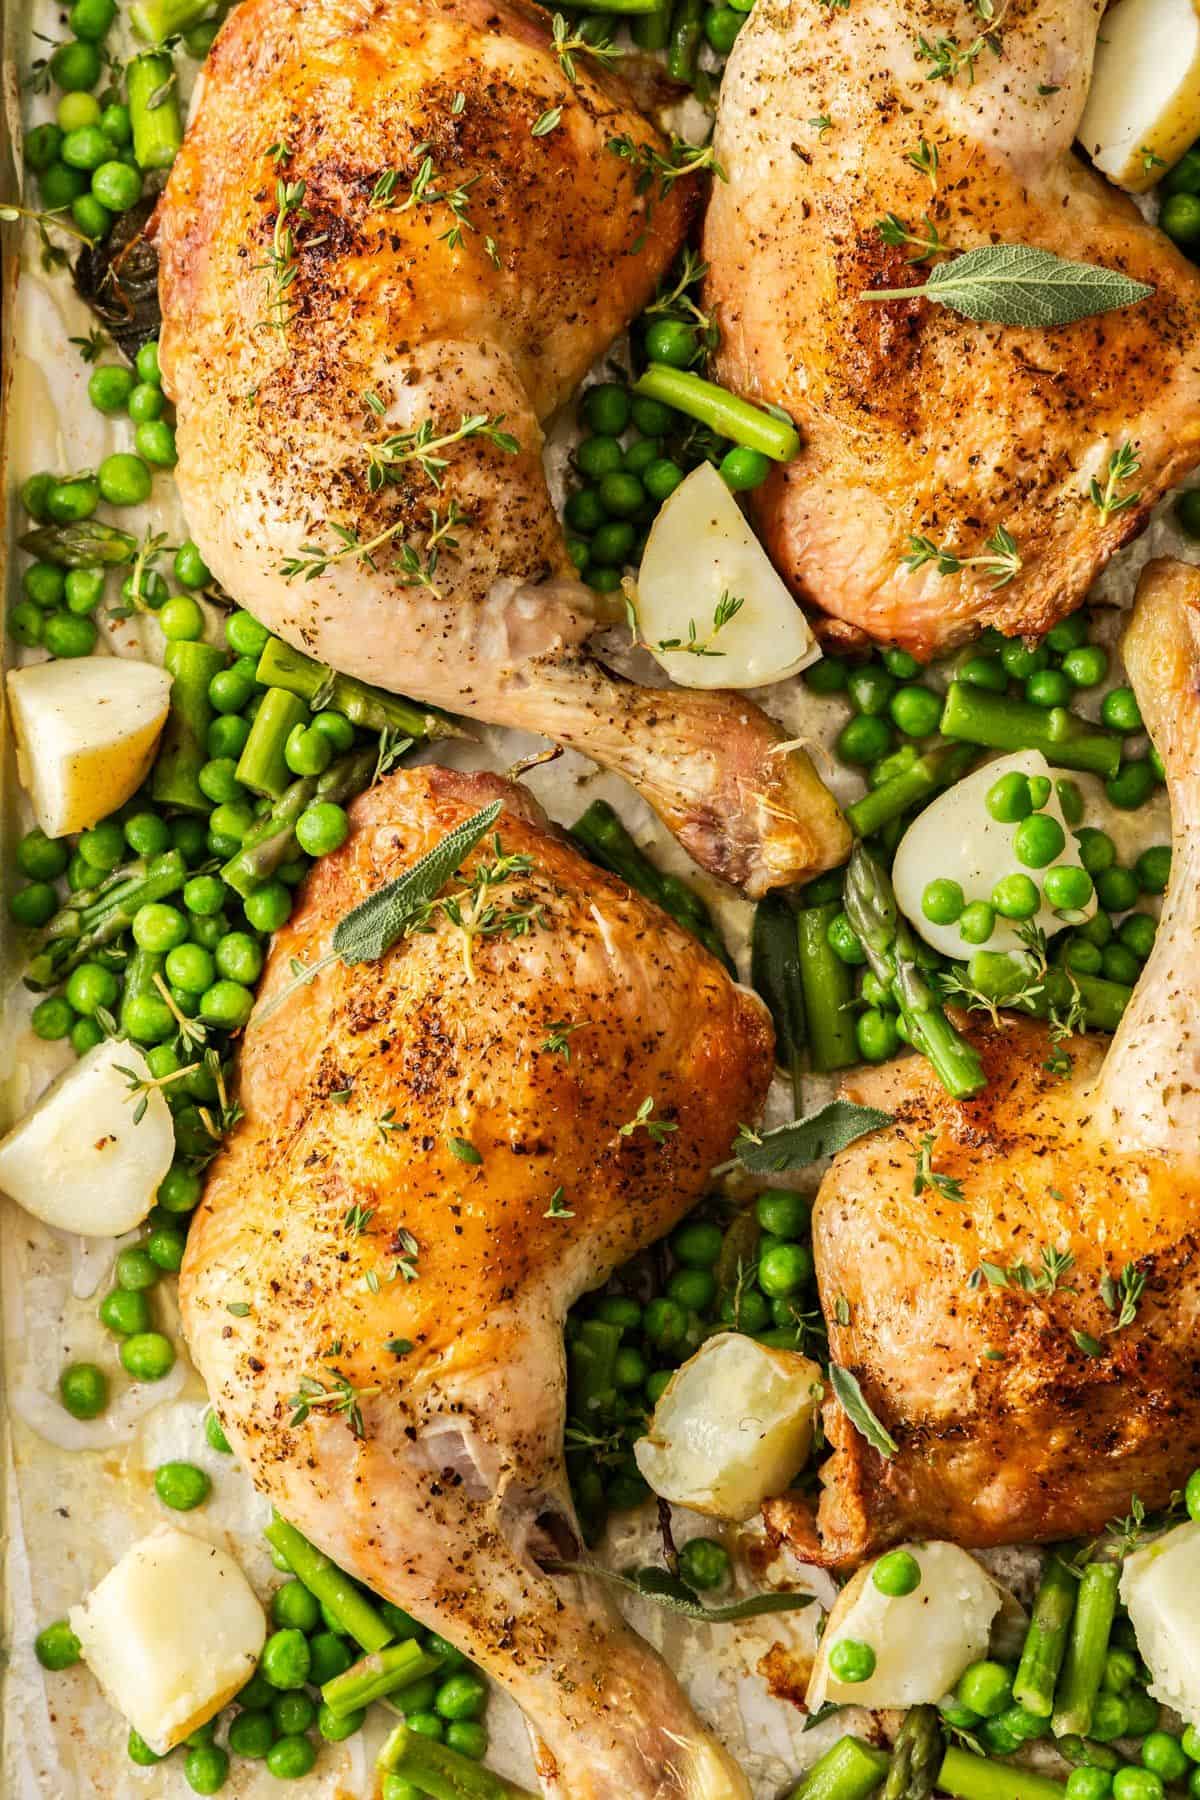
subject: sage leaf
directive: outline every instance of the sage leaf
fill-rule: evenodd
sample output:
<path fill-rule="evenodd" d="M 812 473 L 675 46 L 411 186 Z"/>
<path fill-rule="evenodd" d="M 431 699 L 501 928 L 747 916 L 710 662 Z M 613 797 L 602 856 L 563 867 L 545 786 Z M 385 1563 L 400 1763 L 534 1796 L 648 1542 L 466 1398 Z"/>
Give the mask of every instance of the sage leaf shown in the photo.
<path fill-rule="evenodd" d="M 830 1363 L 830 1378 L 834 1393 L 853 1426 L 880 1455 L 888 1459 L 897 1453 L 899 1446 L 872 1411 L 864 1396 L 858 1378 L 851 1372 L 838 1364 Z"/>
<path fill-rule="evenodd" d="M 860 1106 L 845 1100 L 834 1100 L 807 1117 L 762 1134 L 753 1134 L 743 1127 L 734 1148 L 737 1159 L 748 1172 L 758 1175 L 794 1170 L 840 1151 L 859 1138 L 892 1122 L 893 1114 L 875 1108 Z"/>
<path fill-rule="evenodd" d="M 923 285 L 903 288 L 866 290 L 858 297 L 864 300 L 924 298 L 947 306 L 974 321 L 1036 329 L 1056 328 L 1088 317 L 1127 307 L 1150 296 L 1155 289 L 1111 268 L 1065 260 L 1043 249 L 1019 244 L 998 244 L 973 249 L 930 270 Z"/>
<path fill-rule="evenodd" d="M 706 1606 L 688 1586 L 665 1570 L 644 1568 L 627 1573 L 619 1573 L 598 1565 L 553 1560 L 543 1562 L 542 1567 L 551 1574 L 574 1574 L 597 1578 L 691 1618 L 708 1623 L 728 1623 L 772 1613 L 802 1609 L 813 1603 L 811 1594 L 767 1592 L 721 1606 Z"/>
<path fill-rule="evenodd" d="M 463 860 L 496 822 L 503 809 L 503 803 L 497 799 L 451 830 L 404 874 L 368 896 L 340 920 L 332 937 L 332 950 L 347 965 L 381 958 L 425 904 L 435 897 Z"/>

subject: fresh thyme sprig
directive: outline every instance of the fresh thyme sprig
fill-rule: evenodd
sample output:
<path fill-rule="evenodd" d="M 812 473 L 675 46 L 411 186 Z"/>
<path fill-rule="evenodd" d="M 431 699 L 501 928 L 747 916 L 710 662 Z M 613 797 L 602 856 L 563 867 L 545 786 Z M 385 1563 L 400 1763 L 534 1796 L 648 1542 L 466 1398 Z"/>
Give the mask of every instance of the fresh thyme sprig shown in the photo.
<path fill-rule="evenodd" d="M 399 471 L 413 463 L 439 491 L 449 459 L 443 452 L 459 444 L 481 438 L 508 454 L 517 454 L 521 448 L 517 438 L 502 429 L 506 414 L 462 413 L 457 427 L 440 430 L 431 418 L 426 418 L 412 431 L 391 434 L 382 440 L 368 443 L 365 448 L 368 470 L 368 489 L 373 492 L 400 479 Z M 368 403 L 379 404 L 376 396 L 369 396 Z"/>
<path fill-rule="evenodd" d="M 1128 440 L 1117 447 L 1109 457 L 1103 488 L 1095 477 L 1091 479 L 1088 496 L 1100 514 L 1102 523 L 1134 506 L 1140 497 L 1140 489 L 1121 495 L 1118 490 L 1140 472 L 1140 462 L 1136 445 Z"/>
<path fill-rule="evenodd" d="M 1003 1289 L 1016 1288 L 1029 1293 L 1054 1294 L 1063 1284 L 1063 1277 L 1074 1267 L 1075 1257 L 1070 1250 L 1058 1250 L 1050 1246 L 1043 1246 L 1039 1253 L 1039 1266 L 1031 1269 L 1024 1261 L 1005 1266 L 983 1259 L 968 1279 L 968 1288 L 977 1289 L 986 1281 L 989 1285 Z"/>
<path fill-rule="evenodd" d="M 941 575 L 953 574 L 968 568 L 977 568 L 991 579 L 991 587 L 996 590 L 1010 583 L 1024 566 L 1016 541 L 1006 527 L 998 526 L 985 542 L 985 553 L 964 557 L 936 544 L 928 536 L 914 535 L 910 537 L 908 550 L 901 559 L 902 565 L 914 572 L 932 561 Z"/>
<path fill-rule="evenodd" d="M 1134 1321 L 1146 1284 L 1146 1276 L 1130 1262 L 1125 1264 L 1117 1278 L 1106 1272 L 1099 1283 L 1101 1297 L 1109 1312 L 1117 1315 L 1113 1328 L 1113 1332 L 1123 1330 Z"/>
<path fill-rule="evenodd" d="M 297 309 L 288 300 L 299 270 L 296 228 L 311 221 L 312 213 L 304 204 L 307 183 L 303 180 L 289 181 L 280 175 L 275 188 L 276 211 L 271 246 L 263 263 L 255 266 L 267 273 L 268 317 L 261 323 L 267 328 L 283 332 Z M 325 233 L 310 241 L 313 247 L 324 241 Z"/>
<path fill-rule="evenodd" d="M 725 655 L 725 651 L 713 647 L 713 641 L 724 627 L 740 612 L 745 603 L 744 597 L 732 595 L 726 588 L 722 593 L 714 610 L 712 626 L 707 636 L 700 639 L 695 619 L 688 619 L 688 639 L 674 638 L 661 640 L 654 646 L 658 651 L 690 654 L 701 657 L 719 657 Z"/>
<path fill-rule="evenodd" d="M 438 237 L 453 249 L 462 246 L 464 230 L 476 231 L 468 210 L 471 192 L 482 179 L 482 172 L 452 185 L 439 186 L 439 173 L 432 154 L 432 142 L 426 141 L 416 146 L 413 155 L 419 159 L 416 173 L 410 181 L 406 197 L 397 206 L 396 195 L 403 178 L 402 171 L 391 169 L 383 171 L 375 181 L 368 204 L 373 209 L 395 206 L 398 211 L 405 212 L 422 206 L 431 209 L 445 205 L 451 216 L 451 223 Z"/>
<path fill-rule="evenodd" d="M 645 1129 L 653 1142 L 661 1145 L 667 1136 L 678 1130 L 678 1123 L 665 1119 L 657 1119 L 653 1117 L 655 1103 L 652 1096 L 646 1096 L 641 1103 L 633 1119 L 624 1123 L 617 1129 L 620 1137 L 631 1137 L 639 1129 Z"/>
<path fill-rule="evenodd" d="M 606 149 L 630 164 L 636 175 L 636 193 L 644 194 L 658 181 L 658 197 L 665 200 L 679 179 L 708 169 L 717 179 L 726 180 L 727 176 L 716 158 L 714 146 L 711 142 L 703 146 L 691 145 L 673 136 L 667 155 L 662 154 L 654 145 L 646 143 L 635 144 L 627 133 L 607 140 Z"/>
<path fill-rule="evenodd" d="M 914 1173 L 912 1191 L 914 1197 L 919 1197 L 930 1188 L 942 1198 L 954 1203 L 962 1203 L 965 1197 L 961 1180 L 949 1176 L 934 1169 L 932 1159 L 935 1142 L 935 1133 L 929 1132 L 922 1135 L 918 1145 L 914 1146 Z"/>
<path fill-rule="evenodd" d="M 303 1424 L 314 1410 L 322 1409 L 344 1416 L 353 1435 L 360 1440 L 364 1437 L 362 1402 L 379 1394 L 381 1390 L 378 1386 L 356 1387 L 334 1366 L 326 1365 L 326 1373 L 332 1378 L 327 1382 L 316 1376 L 306 1375 L 300 1378 L 297 1392 L 285 1402 L 294 1409 L 287 1423 L 293 1428 Z"/>
<path fill-rule="evenodd" d="M 877 221 L 876 228 L 883 241 L 892 247 L 914 246 L 918 253 L 909 259 L 911 263 L 920 264 L 934 256 L 950 254 L 951 248 L 941 237 L 936 227 L 926 214 L 923 220 L 924 232 L 913 232 L 896 213 L 889 213 L 882 219 Z"/>
<path fill-rule="evenodd" d="M 602 65 L 607 65 L 625 53 L 605 37 L 593 42 L 571 28 L 563 14 L 555 13 L 552 25 L 553 49 L 566 78 L 573 86 L 579 81 L 575 58 L 580 55 L 590 56 Z"/>
<path fill-rule="evenodd" d="M 923 35 L 918 35 L 913 53 L 917 61 L 929 64 L 926 80 L 953 83 L 961 73 L 966 73 L 969 86 L 974 84 L 976 62 L 986 47 L 998 58 L 1002 55 L 1002 47 L 996 23 L 991 30 L 978 34 L 969 44 L 961 45 L 957 39 L 948 35 L 939 35 L 931 40 Z"/>
<path fill-rule="evenodd" d="M 906 153 L 904 160 L 929 180 L 932 190 L 936 193 L 940 158 L 938 147 L 921 137 L 916 150 Z"/>

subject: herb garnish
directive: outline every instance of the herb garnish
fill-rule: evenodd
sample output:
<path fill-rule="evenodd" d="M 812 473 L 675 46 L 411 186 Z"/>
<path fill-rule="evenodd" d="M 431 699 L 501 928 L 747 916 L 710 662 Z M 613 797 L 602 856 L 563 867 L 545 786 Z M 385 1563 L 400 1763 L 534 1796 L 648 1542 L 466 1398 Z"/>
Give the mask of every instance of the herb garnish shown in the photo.
<path fill-rule="evenodd" d="M 413 431 L 391 434 L 381 441 L 365 444 L 364 451 L 368 465 L 367 486 L 373 493 L 400 479 L 397 472 L 411 463 L 440 491 L 449 459 L 442 453 L 458 444 L 480 438 L 509 454 L 518 454 L 520 443 L 511 433 L 502 431 L 505 414 L 462 413 L 457 427 L 439 432 L 432 419 L 427 418 Z M 376 395 L 366 395 L 365 399 L 372 412 L 382 406 Z"/>
<path fill-rule="evenodd" d="M 950 248 L 940 237 L 936 227 L 926 214 L 923 220 L 924 232 L 913 232 L 896 213 L 889 213 L 877 223 L 876 228 L 885 243 L 892 247 L 900 248 L 906 245 L 913 245 L 918 253 L 907 260 L 914 264 L 919 264 L 936 255 L 946 255 L 951 253 Z"/>
<path fill-rule="evenodd" d="M 549 1205 L 543 1216 L 549 1219 L 569 1219 L 575 1216 L 573 1209 L 566 1206 L 564 1199 L 564 1187 L 560 1184 L 551 1195 Z"/>
<path fill-rule="evenodd" d="M 634 1118 L 619 1126 L 618 1132 L 621 1137 L 631 1137 L 639 1129 L 645 1129 L 654 1143 L 661 1145 L 667 1136 L 678 1130 L 678 1124 L 670 1120 L 653 1118 L 654 1101 L 652 1096 L 646 1096 L 640 1104 Z"/>
<path fill-rule="evenodd" d="M 1135 444 L 1127 440 L 1113 451 L 1108 461 L 1103 489 L 1096 478 L 1092 478 L 1089 489 L 1089 497 L 1100 513 L 1102 523 L 1134 506 L 1140 497 L 1140 489 L 1120 496 L 1117 491 L 1140 471 L 1140 462 Z"/>
<path fill-rule="evenodd" d="M 946 1175 L 933 1168 L 932 1157 L 936 1139 L 933 1132 L 924 1133 L 914 1151 L 915 1162 L 912 1192 L 914 1197 L 918 1197 L 930 1188 L 942 1198 L 957 1204 L 963 1202 L 965 1197 L 961 1180 Z"/>
<path fill-rule="evenodd" d="M 301 1376 L 297 1392 L 285 1402 L 294 1409 L 288 1422 L 292 1428 L 303 1424 L 313 1410 L 322 1409 L 343 1415 L 356 1438 L 363 1439 L 364 1433 L 361 1401 L 379 1395 L 379 1386 L 357 1388 L 335 1367 L 327 1365 L 327 1372 L 331 1379 L 330 1383 L 309 1375 Z"/>
<path fill-rule="evenodd" d="M 882 1457 L 889 1458 L 897 1453 L 899 1446 L 874 1413 L 865 1398 L 857 1377 L 849 1370 L 834 1363 L 830 1363 L 830 1380 L 836 1397 L 853 1426 Z"/>
<path fill-rule="evenodd" d="M 834 1100 L 807 1117 L 763 1133 L 757 1133 L 745 1126 L 740 1126 L 734 1148 L 736 1159 L 747 1172 L 758 1175 L 784 1172 L 802 1167 L 822 1158 L 836 1154 L 861 1137 L 892 1123 L 894 1115 L 879 1109 L 861 1106 L 845 1100 Z"/>
<path fill-rule="evenodd" d="M 1088 317 L 1127 307 L 1148 297 L 1156 290 L 1114 269 L 1069 260 L 1037 247 L 1015 244 L 993 244 L 970 250 L 932 269 L 923 285 L 902 288 L 862 290 L 859 300 L 926 299 L 948 306 L 973 321 L 1038 329 L 1056 328 Z"/>
<path fill-rule="evenodd" d="M 726 588 L 721 594 L 714 610 L 711 630 L 702 640 L 699 636 L 695 619 L 689 619 L 687 640 L 676 638 L 661 640 L 654 647 L 661 652 L 675 652 L 705 657 L 719 657 L 725 655 L 724 651 L 713 647 L 713 641 L 720 632 L 741 610 L 745 603 L 744 597 L 732 595 Z"/>
<path fill-rule="evenodd" d="M 1146 1276 L 1130 1262 L 1125 1264 L 1118 1278 L 1114 1280 L 1111 1274 L 1105 1273 L 1099 1284 L 1102 1299 L 1109 1312 L 1117 1315 L 1113 1330 L 1120 1331 L 1133 1322 L 1146 1285 Z"/>
<path fill-rule="evenodd" d="M 914 572 L 932 562 L 940 575 L 950 575 L 975 566 L 990 578 L 993 590 L 1001 588 L 1013 580 L 1023 565 L 1016 541 L 1005 527 L 999 525 L 985 542 L 984 553 L 964 557 L 936 544 L 928 536 L 914 535 L 908 539 L 909 548 L 901 559 L 901 565 Z"/>

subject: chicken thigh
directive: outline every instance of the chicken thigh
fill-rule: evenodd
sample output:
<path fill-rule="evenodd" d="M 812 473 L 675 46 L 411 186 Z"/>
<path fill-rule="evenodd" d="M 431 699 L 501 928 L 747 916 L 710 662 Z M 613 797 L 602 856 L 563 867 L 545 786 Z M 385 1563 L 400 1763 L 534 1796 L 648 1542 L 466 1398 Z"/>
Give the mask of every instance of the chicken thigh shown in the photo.
<path fill-rule="evenodd" d="M 164 383 L 178 410 L 178 483 L 191 533 L 223 587 L 282 636 L 332 667 L 468 715 L 549 736 L 622 773 L 641 790 L 701 864 L 755 894 L 838 862 L 849 846 L 846 826 L 808 761 L 754 705 L 733 694 L 640 688 L 614 677 L 586 652 L 587 636 L 622 612 L 577 579 L 543 477 L 541 424 L 569 399 L 594 361 L 650 297 L 683 239 L 695 185 L 675 178 L 666 144 L 578 39 L 556 49 L 547 15 L 519 0 L 242 0 L 216 39 L 190 128 L 157 213 Z"/>
<path fill-rule="evenodd" d="M 279 1510 L 347 1569 L 448 1637 L 510 1690 L 532 1723 L 544 1779 L 574 1800 L 742 1797 L 742 1777 L 701 1726 L 661 1661 L 624 1627 L 595 1581 L 543 1573 L 537 1555 L 576 1540 L 564 1462 L 563 1315 L 577 1296 L 668 1229 L 696 1199 L 741 1122 L 758 1116 L 772 1073 L 772 1032 L 763 1007 L 687 934 L 615 879 L 586 863 L 523 792 L 494 778 L 431 767 L 396 774 L 356 802 L 349 842 L 314 868 L 296 915 L 276 937 L 239 1066 L 242 1119 L 217 1161 L 189 1237 L 180 1295 L 187 1340 L 230 1441 Z M 380 959 L 297 979 L 327 952 L 337 919 L 495 797 L 505 802 L 497 830 L 450 883 L 455 917 L 438 906 Z"/>
<path fill-rule="evenodd" d="M 760 0 L 739 37 L 722 80 L 716 147 L 729 182 L 715 184 L 704 233 L 709 295 L 722 331 L 718 376 L 748 398 L 786 407 L 804 438 L 800 454 L 754 495 L 758 521 L 777 565 L 798 596 L 833 616 L 830 637 L 895 643 L 923 660 L 993 625 L 1008 634 L 1039 633 L 1078 604 L 1111 554 L 1141 529 L 1155 501 L 1200 460 L 1200 273 L 1073 152 L 1102 6 L 1097 0 L 1009 0 L 986 27 L 982 10 L 950 0 L 840 5 L 818 0 Z M 927 299 L 865 300 L 871 289 L 918 286 L 943 255 L 928 251 L 934 235 L 950 253 L 994 243 L 1023 244 L 1124 272 L 1156 290 L 1140 303 L 1053 330 L 979 324 Z M 915 570 L 903 564 L 917 537 L 966 564 L 956 571 L 931 557 Z M 1111 457 L 1128 444 L 1141 467 L 1114 485 L 1102 507 Z M 1020 567 L 994 553 L 998 530 L 1011 535 Z"/>
<path fill-rule="evenodd" d="M 968 1547 L 1059 1539 L 1096 1532 L 1139 1497 L 1148 1509 L 1162 1505 L 1200 1459 L 1200 963 L 1200 569 L 1159 561 L 1146 569 L 1123 651 L 1149 729 L 1167 767 L 1174 824 L 1173 868 L 1156 943 L 1106 1058 L 1092 1037 L 1069 1040 L 1070 1073 L 1064 1077 L 1045 1026 L 1012 1017 L 972 1032 L 990 1080 L 978 1098 L 956 1104 L 917 1057 L 853 1079 L 850 1097 L 894 1113 L 895 1123 L 842 1152 L 823 1182 L 814 1211 L 814 1248 L 833 1361 L 851 1370 L 896 1449 L 885 1456 L 859 1435 L 839 1406 L 825 1409 L 833 1455 L 824 1467 L 817 1548 L 800 1506 L 786 1498 L 769 1504 L 769 1520 L 810 1558 L 847 1564 L 905 1537 L 945 1537 Z M 924 1141 L 937 1179 L 914 1179 Z"/>

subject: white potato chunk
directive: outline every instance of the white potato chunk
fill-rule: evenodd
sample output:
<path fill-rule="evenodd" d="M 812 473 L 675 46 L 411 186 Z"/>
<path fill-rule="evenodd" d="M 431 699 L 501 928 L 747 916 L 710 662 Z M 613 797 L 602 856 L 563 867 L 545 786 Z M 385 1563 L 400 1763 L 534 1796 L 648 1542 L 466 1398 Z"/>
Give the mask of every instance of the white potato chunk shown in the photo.
<path fill-rule="evenodd" d="M 1125 1558 L 1120 1584 L 1120 1595 L 1134 1628 L 1139 1653 L 1151 1672 L 1150 1694 L 1180 1714 L 1187 1723 L 1200 1728 L 1200 1523 L 1188 1521 Z"/>
<path fill-rule="evenodd" d="M 1163 165 L 1175 162 L 1200 133 L 1200 18 L 1193 0 L 1118 0 L 1104 13 L 1087 101 L 1078 132 L 1079 140 L 1099 170 L 1117 185 L 1134 193 L 1146 191 L 1159 179 Z"/>
<path fill-rule="evenodd" d="M 968 1665 L 987 1654 L 991 1626 L 1004 1600 L 1000 1588 L 974 1558 L 950 1542 L 935 1541 L 902 1546 L 921 1568 L 920 1584 L 908 1595 L 894 1597 L 881 1592 L 871 1577 L 880 1558 L 860 1569 L 842 1591 L 825 1625 L 805 1700 L 811 1711 L 827 1702 L 860 1704 L 870 1708 L 904 1707 L 938 1701 L 950 1691 Z M 829 1667 L 829 1657 L 835 1645 L 845 1638 L 870 1647 L 876 1662 L 868 1679 L 854 1683 L 838 1680 Z"/>
<path fill-rule="evenodd" d="M 644 1480 L 663 1498 L 713 1517 L 739 1522 L 751 1518 L 765 1499 L 783 1492 L 803 1465 L 810 1451 L 815 1413 L 824 1394 L 819 1366 L 798 1353 L 768 1348 L 739 1333 L 720 1333 L 712 1337 L 675 1373 L 656 1406 L 647 1436 L 637 1441 L 633 1451 Z"/>
<path fill-rule="evenodd" d="M 163 1524 L 128 1550 L 80 1606 L 70 1609 L 69 1622 L 80 1642 L 84 1659 L 110 1702 L 157 1753 L 164 1754 L 216 1714 L 253 1674 L 267 1634 L 265 1613 L 242 1570 L 232 1557 L 208 1541 Z"/>
<path fill-rule="evenodd" d="M 153 1205 L 158 1187 L 171 1165 L 175 1145 L 172 1115 L 161 1088 L 151 1085 L 136 1094 L 130 1077 L 153 1083 L 143 1052 L 130 1043 L 108 1039 L 86 1053 L 46 1091 L 35 1107 L 0 1141 L 0 1188 L 30 1213 L 49 1224 L 86 1237 L 115 1237 L 142 1223 Z"/>
<path fill-rule="evenodd" d="M 651 652 L 675 682 L 684 687 L 746 689 L 782 680 L 818 659 L 821 652 L 799 606 L 781 580 L 720 475 L 706 461 L 691 472 L 661 507 L 648 537 L 637 580 L 637 610 L 641 634 Z"/>
<path fill-rule="evenodd" d="M 967 901 L 988 901 L 995 883 L 1014 872 L 1028 873 L 1041 889 L 1046 869 L 1023 869 L 1012 848 L 1016 825 L 993 820 L 985 804 L 989 788 L 1009 771 L 1049 780 L 1049 798 L 1040 811 L 1063 827 L 1066 847 L 1050 866 L 1081 866 L 1078 845 L 1063 815 L 1054 782 L 1058 777 L 1039 751 L 1030 751 L 996 759 L 950 787 L 916 817 L 897 846 L 892 877 L 899 906 L 925 941 L 945 957 L 962 960 L 979 947 L 965 943 L 956 924 L 936 925 L 923 916 L 922 899 L 927 884 L 936 877 L 957 880 Z M 990 951 L 1011 951 L 1023 948 L 1014 924 L 999 918 L 984 948 Z M 1032 922 L 1049 937 L 1071 923 L 1044 903 Z M 1091 917 L 1097 904 L 1094 894 L 1074 918 Z"/>
<path fill-rule="evenodd" d="M 14 728 L 20 781 L 29 795 L 37 823 L 48 836 L 57 837 L 86 829 L 125 803 L 143 782 L 169 709 L 170 677 L 164 669 L 142 661 L 113 657 L 92 657 L 53 661 L 10 671 L 6 680 Z"/>

